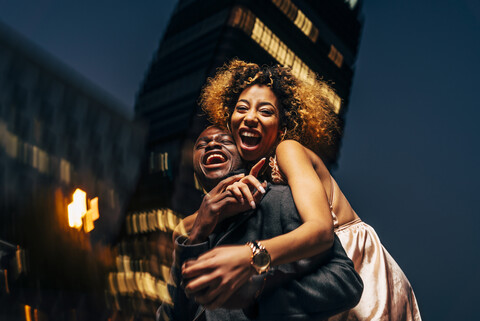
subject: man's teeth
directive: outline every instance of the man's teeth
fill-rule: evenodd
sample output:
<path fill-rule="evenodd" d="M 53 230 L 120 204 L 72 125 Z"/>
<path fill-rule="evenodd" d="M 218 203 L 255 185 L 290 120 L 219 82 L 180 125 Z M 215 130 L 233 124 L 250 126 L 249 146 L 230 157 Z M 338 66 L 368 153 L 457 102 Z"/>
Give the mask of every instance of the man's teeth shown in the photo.
<path fill-rule="evenodd" d="M 212 154 L 207 157 L 206 163 L 208 164 L 213 160 L 211 159 L 218 158 L 222 161 L 220 162 L 225 162 L 225 158 L 222 154 L 218 154 L 214 153 L 216 154 Z"/>
<path fill-rule="evenodd" d="M 256 133 L 248 132 L 244 132 L 240 135 L 247 137 L 260 137 L 260 135 Z"/>

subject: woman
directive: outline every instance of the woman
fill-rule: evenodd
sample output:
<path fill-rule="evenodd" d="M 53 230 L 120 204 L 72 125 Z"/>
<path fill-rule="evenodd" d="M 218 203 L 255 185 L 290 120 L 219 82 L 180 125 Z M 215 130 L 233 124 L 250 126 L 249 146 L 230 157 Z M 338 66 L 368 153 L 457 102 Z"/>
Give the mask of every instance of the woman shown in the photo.
<path fill-rule="evenodd" d="M 286 183 L 290 186 L 298 211 L 304 222 L 299 228 L 287 234 L 268 240 L 259 241 L 270 252 L 272 265 L 290 262 L 323 252 L 331 246 L 334 229 L 364 282 L 364 291 L 360 303 L 353 309 L 333 317 L 332 320 L 421 320 L 414 294 L 408 281 L 398 265 L 382 246 L 373 228 L 362 222 L 350 205 L 319 156 L 315 152 L 320 153 L 322 148 L 334 140 L 337 131 L 336 116 L 328 105 L 324 95 L 326 85 L 318 81 L 308 83 L 296 79 L 286 67 L 261 67 L 255 64 L 235 60 L 218 71 L 217 75 L 208 82 L 202 93 L 201 104 L 211 121 L 217 126 L 230 128 L 242 158 L 252 165 L 264 156 L 269 158 L 269 178 L 275 183 Z M 188 278 L 195 275 L 210 262 L 222 267 L 226 278 L 232 277 L 250 268 L 251 251 L 246 247 L 233 246 L 215 250 L 184 267 L 184 276 Z M 213 291 L 218 297 L 223 293 L 221 287 Z M 229 190 L 241 197 L 234 185 Z"/>

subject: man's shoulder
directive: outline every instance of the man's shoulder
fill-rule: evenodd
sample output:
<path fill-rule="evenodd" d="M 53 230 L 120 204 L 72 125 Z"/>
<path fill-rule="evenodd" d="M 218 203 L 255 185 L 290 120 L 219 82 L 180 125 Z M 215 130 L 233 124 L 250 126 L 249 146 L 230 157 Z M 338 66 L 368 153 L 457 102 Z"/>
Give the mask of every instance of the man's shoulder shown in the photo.
<path fill-rule="evenodd" d="M 291 191 L 289 186 L 288 185 L 280 184 L 273 184 L 269 183 L 267 187 L 267 191 L 266 196 L 269 195 L 271 196 L 269 197 L 277 197 L 284 194 L 291 194 Z"/>
<path fill-rule="evenodd" d="M 267 187 L 265 196 L 263 198 L 261 203 L 268 205 L 274 204 L 278 206 L 285 204 L 290 205 L 288 204 L 293 203 L 293 198 L 290 187 L 287 185 L 277 185 L 269 183 Z"/>
<path fill-rule="evenodd" d="M 297 213 L 292 194 L 289 185 L 277 185 L 269 184 L 267 187 L 267 191 L 259 206 L 264 208 L 270 212 L 275 211 L 290 212 L 290 215 L 294 215 Z"/>

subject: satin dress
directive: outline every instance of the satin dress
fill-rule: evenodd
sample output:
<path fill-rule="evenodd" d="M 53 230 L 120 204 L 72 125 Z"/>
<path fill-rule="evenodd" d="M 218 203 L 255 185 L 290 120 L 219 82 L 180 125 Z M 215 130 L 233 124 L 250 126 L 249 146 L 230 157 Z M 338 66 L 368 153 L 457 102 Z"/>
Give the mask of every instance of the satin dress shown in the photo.
<path fill-rule="evenodd" d="M 333 210 L 335 199 L 335 182 L 331 176 L 331 197 L 329 204 L 334 224 L 335 232 L 339 238 L 349 258 L 353 261 L 355 269 L 362 279 L 365 287 L 358 305 L 351 309 L 330 317 L 328 321 L 380 320 L 385 321 L 421 321 L 421 317 L 416 299 L 412 288 L 406 276 L 393 258 L 383 246 L 375 230 L 359 218 L 339 226 L 337 217 Z M 270 166 L 272 170 L 272 179 L 274 183 L 285 184 L 286 180 L 280 172 L 275 158 L 270 158 Z"/>
<path fill-rule="evenodd" d="M 373 228 L 359 219 L 357 219 L 335 228 L 335 232 L 339 238 L 347 254 L 353 262 L 356 270 L 363 280 L 364 288 L 360 302 L 352 309 L 336 315 L 328 319 L 330 321 L 349 320 L 347 321 L 360 320 L 421 321 L 421 317 L 413 290 L 407 278 L 399 266 L 381 243 L 378 236 Z"/>
<path fill-rule="evenodd" d="M 420 321 L 421 317 L 413 290 L 406 276 L 393 258 L 383 246 L 377 234 L 373 228 L 358 218 L 339 226 L 338 221 L 333 209 L 333 205 L 335 201 L 335 182 L 331 176 L 331 197 L 329 204 L 334 224 L 335 232 L 339 238 L 349 258 L 353 261 L 355 269 L 362 279 L 364 284 L 364 290 L 361 298 L 356 307 L 327 319 L 331 321 L 377 320 L 394 321 Z"/>

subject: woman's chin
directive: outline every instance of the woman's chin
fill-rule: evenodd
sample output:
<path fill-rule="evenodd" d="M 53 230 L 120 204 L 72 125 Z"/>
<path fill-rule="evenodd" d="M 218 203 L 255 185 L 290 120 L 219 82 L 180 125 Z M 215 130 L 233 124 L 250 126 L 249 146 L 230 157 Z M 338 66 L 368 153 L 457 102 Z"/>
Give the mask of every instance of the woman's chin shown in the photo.
<path fill-rule="evenodd" d="M 265 156 L 266 155 L 262 155 L 262 153 L 260 149 L 259 148 L 251 149 L 252 148 L 246 149 L 242 148 L 240 152 L 242 159 L 249 162 L 255 161 Z"/>

